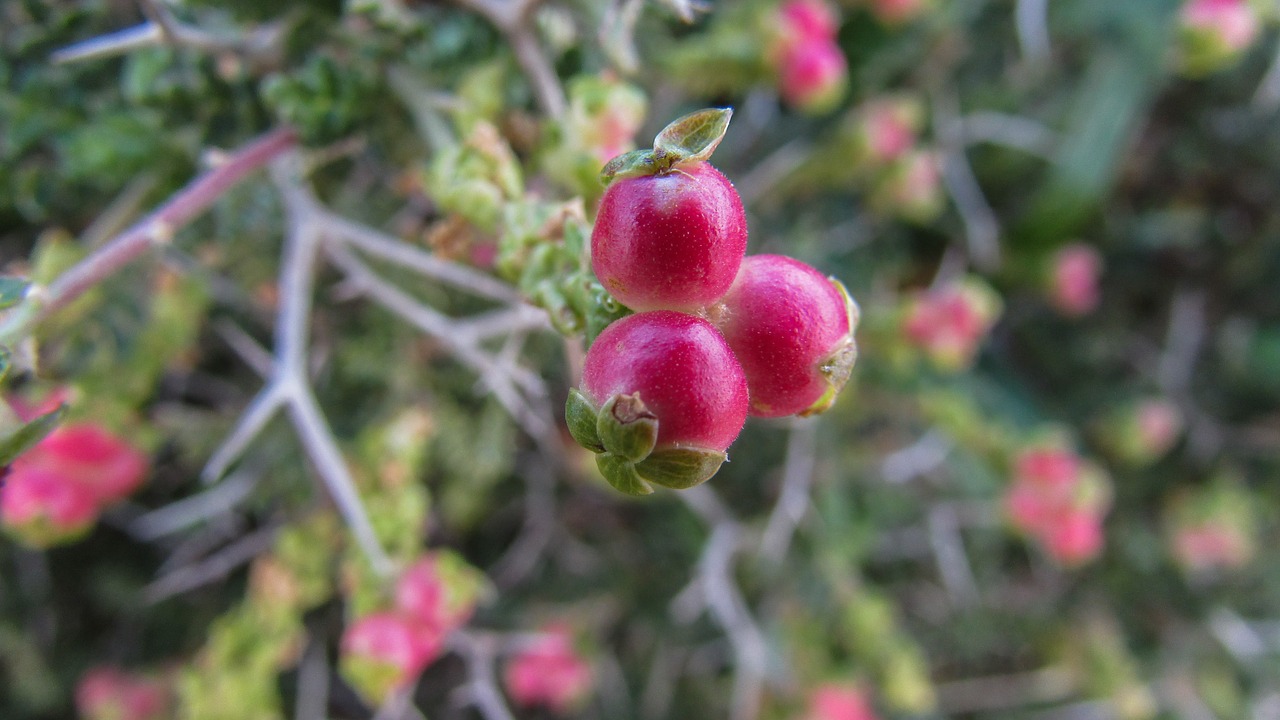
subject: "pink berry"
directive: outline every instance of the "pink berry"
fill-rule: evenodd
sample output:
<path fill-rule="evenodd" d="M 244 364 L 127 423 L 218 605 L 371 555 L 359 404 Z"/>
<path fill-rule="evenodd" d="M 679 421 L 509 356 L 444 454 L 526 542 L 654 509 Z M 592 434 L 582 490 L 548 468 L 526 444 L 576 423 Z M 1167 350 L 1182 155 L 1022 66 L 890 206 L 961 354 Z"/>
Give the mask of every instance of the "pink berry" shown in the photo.
<path fill-rule="evenodd" d="M 1069 566 L 1079 565 L 1097 556 L 1103 545 L 1103 535 L 1100 518 L 1092 512 L 1082 509 L 1074 509 L 1061 516 L 1047 531 L 1044 538 L 1046 551 L 1060 563 Z"/>
<path fill-rule="evenodd" d="M 592 675 L 590 667 L 574 650 L 568 629 L 560 624 L 544 628 L 542 637 L 532 645 L 516 654 L 506 668 L 504 683 L 510 696 L 517 705 L 524 707 L 542 706 L 560 714 L 565 714 L 580 706 L 591 689 Z"/>
<path fill-rule="evenodd" d="M 431 553 L 408 567 L 400 577 L 395 588 L 395 604 L 398 611 L 415 623 L 444 634 L 467 623 L 474 612 L 479 593 L 478 572 L 466 565 L 461 559 L 449 554 Z"/>
<path fill-rule="evenodd" d="M 706 162 L 688 162 L 656 174 L 620 178 L 611 182 L 601 201 L 591 238 L 592 268 L 608 292 L 622 304 L 636 311 L 666 309 L 692 311 L 710 304 L 722 296 L 732 282 L 745 253 L 747 232 L 744 210 L 736 190 L 720 172 Z"/>
<path fill-rule="evenodd" d="M 810 40 L 818 39 L 829 40 L 834 38 L 838 29 L 838 17 L 831 5 L 823 0 L 787 0 L 778 8 L 778 17 L 785 33 L 797 39 Z"/>
<path fill-rule="evenodd" d="M 735 282 L 722 301 L 724 307 L 717 324 L 745 371 L 750 397 L 750 413 L 755 416 L 774 417 L 821 412 L 830 406 L 849 374 L 856 352 L 852 335 L 857 313 L 846 293 L 834 281 L 803 262 L 781 255 L 754 255 L 746 258 Z"/>
<path fill-rule="evenodd" d="M 1237 52 L 1250 46 L 1260 32 L 1260 24 L 1256 13 L 1247 0 L 1191 0 L 1183 6 L 1181 13 L 1181 21 L 1184 27 L 1205 33 L 1221 44 L 1225 51 Z"/>
<path fill-rule="evenodd" d="M 1051 301 L 1060 312 L 1071 317 L 1078 317 L 1092 312 L 1100 302 L 1099 280 L 1102 268 L 1102 259 L 1100 254 L 1090 246 L 1082 244 L 1073 244 L 1063 248 L 1054 255 L 1052 262 L 1049 293 Z"/>
<path fill-rule="evenodd" d="M 147 457 L 124 440 L 93 424 L 87 423 L 75 423 L 58 428 L 15 462 L 14 470 L 19 473 L 28 468 L 35 468 L 88 488 L 103 506 L 125 498 L 141 484 L 148 470 Z"/>
<path fill-rule="evenodd" d="M 657 449 L 673 447 L 724 451 L 736 439 L 746 420 L 748 401 L 747 385 L 741 366 L 721 334 L 708 322 L 698 317 L 671 311 L 655 311 L 628 316 L 608 326 L 591 346 L 584 361 L 582 389 L 587 398 L 599 407 L 616 394 L 637 395 L 658 421 Z"/>
<path fill-rule="evenodd" d="M 785 101 L 790 105 L 805 112 L 821 113 L 829 110 L 837 104 L 843 95 L 847 80 L 848 71 L 847 62 L 839 47 L 829 40 L 806 40 L 794 44 L 783 52 L 780 62 L 780 90 Z"/>
<path fill-rule="evenodd" d="M 168 715 L 169 698 L 165 687 L 155 680 L 126 673 L 116 668 L 104 666 L 92 669 L 83 675 L 77 684 L 75 692 L 75 700 L 78 713 L 82 720 L 158 720 Z"/>
<path fill-rule="evenodd" d="M 810 698 L 808 713 L 804 720 L 876 720 L 876 716 L 862 692 L 856 687 L 831 683 L 820 686 L 814 690 Z"/>
<path fill-rule="evenodd" d="M 433 630 L 415 625 L 410 619 L 395 613 L 382 612 L 364 616 L 346 629 L 341 644 L 344 668 L 358 688 L 373 697 L 380 699 L 393 690 L 413 682 L 430 662 L 440 655 L 443 648 L 443 635 Z"/>
<path fill-rule="evenodd" d="M 11 533 L 32 545 L 46 546 L 78 537 L 91 527 L 97 519 L 99 507 L 96 497 L 90 488 L 44 468 L 14 464 L 0 491 L 0 520 Z"/>

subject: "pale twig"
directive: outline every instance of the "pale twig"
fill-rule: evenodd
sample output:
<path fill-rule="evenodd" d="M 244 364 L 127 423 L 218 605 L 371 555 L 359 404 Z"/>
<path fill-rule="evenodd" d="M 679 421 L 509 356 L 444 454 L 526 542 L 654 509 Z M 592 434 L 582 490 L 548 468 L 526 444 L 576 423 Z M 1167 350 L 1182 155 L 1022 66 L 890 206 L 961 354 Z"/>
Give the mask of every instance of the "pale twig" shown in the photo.
<path fill-rule="evenodd" d="M 171 597 L 222 579 L 238 568 L 272 547 L 281 525 L 274 523 L 241 537 L 217 552 L 198 562 L 177 568 L 163 575 L 145 587 L 142 592 L 143 603 L 154 604 Z"/>
<path fill-rule="evenodd" d="M 305 451 L 332 499 L 376 573 L 385 577 L 391 570 L 391 562 L 379 541 L 355 486 L 355 482 L 309 385 L 307 365 L 309 327 L 316 265 L 322 242 L 320 231 L 308 209 L 307 197 L 299 187 L 294 176 L 299 158 L 292 156 L 289 163 L 281 163 L 274 167 L 273 178 L 284 199 L 288 224 L 278 283 L 280 298 L 276 320 L 274 356 L 269 379 L 232 432 L 210 459 L 203 473 L 205 480 L 216 480 L 243 452 L 279 409 L 286 410 Z"/>
<path fill-rule="evenodd" d="M 327 661 L 324 643 L 312 637 L 308 643 L 298 667 L 295 709 L 295 720 L 322 720 L 328 717 L 328 707 L 330 671 Z"/>
<path fill-rule="evenodd" d="M 270 374 L 273 362 L 271 354 L 241 327 L 229 319 L 223 319 L 214 323 L 214 330 L 247 366 L 262 378 L 267 378 Z"/>
<path fill-rule="evenodd" d="M 542 111 L 553 118 L 560 118 L 564 113 L 567 104 L 564 91 L 554 67 L 538 41 L 532 24 L 533 14 L 541 0 L 456 0 L 459 4 L 481 14 L 501 32 L 505 35 L 515 57 L 530 85 Z"/>
<path fill-rule="evenodd" d="M 1273 649 L 1259 633 L 1235 611 L 1224 606 L 1219 606 L 1210 613 L 1208 626 L 1212 634 L 1227 651 L 1243 666 L 1250 666 L 1260 658 L 1269 654 Z"/>
<path fill-rule="evenodd" d="M 886 482 L 893 484 L 900 484 L 924 475 L 941 466 L 946 460 L 952 449 L 951 442 L 941 433 L 935 430 L 929 430 L 915 443 L 887 455 L 881 463 L 881 473 Z"/>
<path fill-rule="evenodd" d="M 246 467 L 240 469 L 214 488 L 176 501 L 140 516 L 130 522 L 127 529 L 130 534 L 141 540 L 148 541 L 155 540 L 207 521 L 232 509 L 251 493 L 263 476 L 261 469 Z"/>
<path fill-rule="evenodd" d="M 987 111 L 978 111 L 954 120 L 958 125 L 956 130 L 968 145 L 984 142 L 1016 149 L 1048 159 L 1053 158 L 1057 143 L 1057 137 L 1049 128 L 1034 120 L 1020 116 Z"/>
<path fill-rule="evenodd" d="M 554 493 L 554 478 L 548 469 L 535 460 L 524 473 L 525 485 L 524 521 L 521 530 L 507 550 L 492 567 L 488 573 L 496 587 L 501 591 L 515 586 L 535 570 L 556 532 L 556 507 Z"/>
<path fill-rule="evenodd" d="M 979 599 L 976 580 L 959 531 L 959 523 L 954 507 L 948 504 L 938 504 L 931 509 L 927 518 L 929 542 L 944 585 L 954 605 L 961 607 L 971 606 Z"/>
<path fill-rule="evenodd" d="M 450 646 L 462 656 L 467 667 L 468 681 L 460 690 L 465 690 L 467 702 L 475 708 L 484 720 L 515 720 L 497 685 L 495 669 L 495 659 L 501 644 L 501 638 L 490 634 L 462 631 L 456 631 L 450 635 Z"/>
<path fill-rule="evenodd" d="M 416 707 L 413 702 L 413 693 L 414 689 L 411 685 L 391 691 L 387 697 L 374 715 L 372 720 L 423 720 L 424 716 Z"/>
<path fill-rule="evenodd" d="M 199 177 L 179 191 L 151 214 L 112 239 L 58 277 L 46 288 L 33 288 L 23 303 L 10 312 L 9 318 L 0 329 L 0 344 L 10 344 L 26 335 L 35 324 L 64 307 L 150 249 L 171 241 L 175 232 L 206 210 L 230 188 L 296 144 L 296 133 L 286 128 L 268 133 L 226 158 L 224 162 Z"/>
<path fill-rule="evenodd" d="M 1048 0 L 1017 0 L 1015 11 L 1015 21 L 1018 41 L 1024 57 L 1029 61 L 1042 62 L 1049 59 L 1051 52 L 1050 37 L 1048 27 Z"/>
<path fill-rule="evenodd" d="M 766 524 L 761 543 L 760 558 L 769 566 L 776 567 L 785 559 L 793 535 L 809 506 L 816 459 L 816 418 L 794 419 L 790 427 L 786 458 L 784 464 L 782 490 Z"/>
<path fill-rule="evenodd" d="M 777 183 L 799 169 L 810 156 L 812 149 L 811 142 L 801 137 L 788 142 L 775 150 L 758 163 L 735 184 L 745 207 L 751 208 L 772 192 Z"/>
<path fill-rule="evenodd" d="M 1267 71 L 1255 92 L 1252 102 L 1255 109 L 1264 112 L 1273 112 L 1280 107 L 1280 49 L 1278 49 Z"/>
<path fill-rule="evenodd" d="M 726 634 L 734 653 L 735 669 L 729 720 L 753 720 L 758 717 L 763 696 L 766 664 L 768 659 L 767 644 L 738 587 L 733 575 L 733 558 L 741 543 L 741 528 L 712 490 L 704 485 L 681 492 L 678 496 L 711 527 L 711 533 L 705 544 L 698 566 L 696 580 L 706 607 L 714 620 Z"/>
<path fill-rule="evenodd" d="M 995 270 L 1000 263 L 999 223 L 976 178 L 965 154 L 964 141 L 957 131 L 955 105 L 955 98 L 938 92 L 934 99 L 934 129 L 942 154 L 942 179 L 957 208 L 964 226 L 969 256 L 974 265 L 986 271 Z"/>

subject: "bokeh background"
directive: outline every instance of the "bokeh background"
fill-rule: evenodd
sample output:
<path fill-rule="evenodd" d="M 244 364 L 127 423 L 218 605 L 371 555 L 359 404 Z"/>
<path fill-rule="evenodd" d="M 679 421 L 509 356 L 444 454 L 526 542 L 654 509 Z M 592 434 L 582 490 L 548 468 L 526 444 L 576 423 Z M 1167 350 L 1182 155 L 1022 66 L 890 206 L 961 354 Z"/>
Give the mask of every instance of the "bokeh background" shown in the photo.
<path fill-rule="evenodd" d="M 9 719 L 525 718 L 863 720 L 870 718 L 1280 718 L 1280 570 L 1274 557 L 1280 472 L 1280 66 L 1277 4 L 1260 0 L 852 0 L 837 2 L 647 0 L 291 0 L 10 0 L 0 5 L 0 252 L 5 262 L 0 336 L 8 361 L 3 449 L 11 470 L 0 496 L 0 716 Z M 737 186 L 748 212 L 750 251 L 791 254 L 844 281 L 862 308 L 855 375 L 834 408 L 815 418 L 748 422 L 721 472 L 703 487 L 631 500 L 609 488 L 563 428 L 562 405 L 591 334 L 617 310 L 584 290 L 582 256 L 604 161 L 647 140 L 676 116 L 710 105 L 736 108 L 714 162 Z M 21 280 L 65 291 L 70 268 L 89 268 L 88 281 L 53 312 Z M 34 438 L 60 403 L 59 428 L 15 462 L 10 453 Z M 130 248 L 117 268 L 94 262 L 111 247 Z"/>

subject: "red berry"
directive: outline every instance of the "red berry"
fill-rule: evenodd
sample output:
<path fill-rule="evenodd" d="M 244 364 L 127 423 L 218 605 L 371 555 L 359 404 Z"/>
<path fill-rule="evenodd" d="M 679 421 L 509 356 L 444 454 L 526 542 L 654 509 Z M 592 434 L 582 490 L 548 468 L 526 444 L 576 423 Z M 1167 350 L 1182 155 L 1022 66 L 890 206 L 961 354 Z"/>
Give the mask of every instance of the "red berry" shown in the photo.
<path fill-rule="evenodd" d="M 780 90 L 787 103 L 805 112 L 823 112 L 832 108 L 843 96 L 848 74 L 847 62 L 839 47 L 832 42 L 820 40 L 809 40 L 794 44 L 785 51 L 781 57 L 780 78 Z"/>
<path fill-rule="evenodd" d="M 479 573 L 456 556 L 448 553 L 430 553 L 406 569 L 397 582 L 395 589 L 395 604 L 398 611 L 415 623 L 444 634 L 467 623 L 474 612 L 481 591 Z"/>
<path fill-rule="evenodd" d="M 817 687 L 811 694 L 808 713 L 804 720 L 876 720 L 876 716 L 862 691 L 854 686 L 831 683 Z"/>
<path fill-rule="evenodd" d="M 747 386 L 741 366 L 719 332 L 706 320 L 679 312 L 659 311 L 630 315 L 608 326 L 591 346 L 584 361 L 582 392 L 598 408 L 615 395 L 637 395 L 659 423 L 655 449 L 684 448 L 723 451 L 736 439 L 745 422 L 748 401 Z"/>
<path fill-rule="evenodd" d="M 22 540 L 36 546 L 46 546 L 74 539 L 90 528 L 97 519 L 99 505 L 91 489 L 48 470 L 27 466 L 19 466 L 15 463 L 0 492 L 0 520 L 9 531 Z"/>
<path fill-rule="evenodd" d="M 733 286 L 724 298 L 718 325 L 745 371 L 750 395 L 750 413 L 757 416 L 774 417 L 819 412 L 828 408 L 846 379 L 856 353 L 852 335 L 856 319 L 850 299 L 836 283 L 802 261 L 779 255 L 754 255 L 746 258 Z"/>
<path fill-rule="evenodd" d="M 621 178 L 611 182 L 601 201 L 592 234 L 592 269 L 607 291 L 622 304 L 636 311 L 667 309 L 692 311 L 710 304 L 721 297 L 732 282 L 745 253 L 747 236 L 745 215 L 741 200 L 729 180 L 706 162 L 688 162 L 656 174 Z"/>
<path fill-rule="evenodd" d="M 1102 269 L 1102 259 L 1098 251 L 1087 245 L 1078 243 L 1064 247 L 1054 255 L 1050 270 L 1049 287 L 1050 299 L 1058 310 L 1071 317 L 1078 317 L 1092 312 L 1100 302 L 1099 280 Z"/>
<path fill-rule="evenodd" d="M 66 425 L 55 430 L 14 463 L 15 475 L 35 468 L 57 476 L 67 482 L 80 484 L 92 492 L 101 505 L 109 504 L 125 498 L 140 485 L 147 473 L 148 463 L 146 456 L 124 440 L 93 424 L 80 423 Z"/>

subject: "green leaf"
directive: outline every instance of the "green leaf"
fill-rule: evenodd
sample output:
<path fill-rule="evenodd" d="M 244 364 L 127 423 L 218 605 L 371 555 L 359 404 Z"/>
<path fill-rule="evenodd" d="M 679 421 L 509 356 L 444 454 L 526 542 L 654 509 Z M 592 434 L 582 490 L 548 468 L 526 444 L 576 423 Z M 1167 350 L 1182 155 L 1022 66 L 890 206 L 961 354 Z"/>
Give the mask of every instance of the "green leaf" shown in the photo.
<path fill-rule="evenodd" d="M 636 462 L 641 461 L 651 453 L 656 443 L 658 432 L 658 419 L 645 405 L 638 394 L 617 394 L 610 398 L 599 411 L 596 429 L 605 450 L 614 455 Z"/>
<path fill-rule="evenodd" d="M 21 426 L 0 440 L 0 467 L 9 465 L 19 456 L 48 435 L 58 424 L 68 406 L 64 405 Z"/>
<path fill-rule="evenodd" d="M 570 390 L 565 409 L 566 422 L 570 433 L 577 443 L 587 449 L 600 454 L 605 450 L 597 430 L 598 412 L 586 397 L 576 388 Z"/>
<path fill-rule="evenodd" d="M 655 174 L 659 169 L 654 150 L 641 149 L 631 151 L 618 156 L 609 161 L 601 171 L 600 180 L 606 187 L 616 180 L 631 177 L 635 177 Z"/>
<path fill-rule="evenodd" d="M 654 143 L 654 154 L 658 159 L 667 158 L 674 158 L 674 163 L 702 161 L 709 159 L 724 137 L 733 113 L 732 108 L 709 108 L 685 115 L 666 126 L 656 137 Z"/>
<path fill-rule="evenodd" d="M 686 448 L 661 450 L 651 454 L 643 461 L 636 465 L 636 472 L 644 479 L 659 485 L 673 489 L 686 489 L 702 483 L 714 475 L 727 458 L 726 454 L 722 452 Z"/>
<path fill-rule="evenodd" d="M 6 347 L 0 345 L 0 381 L 3 381 L 7 376 L 12 366 L 12 355 L 10 350 Z"/>
<path fill-rule="evenodd" d="M 653 493 L 653 488 L 642 480 L 637 473 L 635 464 L 627 460 L 608 453 L 603 453 L 596 456 L 597 466 L 604 477 L 614 488 L 626 494 L 634 496 L 643 496 Z"/>
<path fill-rule="evenodd" d="M 16 277 L 0 277 L 0 310 L 12 307 L 20 303 L 26 296 L 31 284 L 28 280 Z"/>

